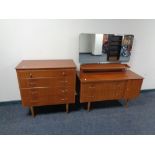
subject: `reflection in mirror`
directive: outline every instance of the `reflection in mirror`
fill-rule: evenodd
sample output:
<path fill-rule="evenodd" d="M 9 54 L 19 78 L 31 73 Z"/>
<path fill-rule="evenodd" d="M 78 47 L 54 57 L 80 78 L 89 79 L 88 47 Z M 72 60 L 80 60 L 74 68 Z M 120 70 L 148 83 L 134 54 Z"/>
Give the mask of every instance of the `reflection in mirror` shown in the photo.
<path fill-rule="evenodd" d="M 81 64 L 88 63 L 99 63 L 122 62 L 128 62 L 130 58 L 133 41 L 134 36 L 132 35 L 124 35 L 106 34 L 86 34 L 82 33 L 84 34 L 80 34 L 79 41 L 79 61 Z"/>

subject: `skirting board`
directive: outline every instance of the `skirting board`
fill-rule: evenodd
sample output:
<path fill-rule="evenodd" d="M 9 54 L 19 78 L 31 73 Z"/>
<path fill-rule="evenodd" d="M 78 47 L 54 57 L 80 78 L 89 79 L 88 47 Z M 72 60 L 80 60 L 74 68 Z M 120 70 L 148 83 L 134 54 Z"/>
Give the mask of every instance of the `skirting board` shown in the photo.
<path fill-rule="evenodd" d="M 155 91 L 155 89 L 145 89 L 140 91 L 142 92 L 140 93 L 150 92 Z"/>

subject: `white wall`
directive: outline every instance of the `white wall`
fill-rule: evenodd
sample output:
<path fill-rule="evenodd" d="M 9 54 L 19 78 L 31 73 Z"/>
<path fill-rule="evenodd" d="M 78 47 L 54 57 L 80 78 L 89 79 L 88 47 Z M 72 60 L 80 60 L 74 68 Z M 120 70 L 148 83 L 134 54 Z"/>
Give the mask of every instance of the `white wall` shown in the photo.
<path fill-rule="evenodd" d="M 142 89 L 154 89 L 155 87 L 155 25 L 155 20 L 0 20 L 0 101 L 18 100 L 20 98 L 17 80 L 16 73 L 14 68 L 21 60 L 26 59 L 57 59 L 66 58 L 73 59 L 79 67 L 78 59 L 79 45 L 79 33 L 106 33 L 135 34 L 134 43 L 132 54 L 130 61 L 131 69 L 136 72 L 145 77 Z"/>

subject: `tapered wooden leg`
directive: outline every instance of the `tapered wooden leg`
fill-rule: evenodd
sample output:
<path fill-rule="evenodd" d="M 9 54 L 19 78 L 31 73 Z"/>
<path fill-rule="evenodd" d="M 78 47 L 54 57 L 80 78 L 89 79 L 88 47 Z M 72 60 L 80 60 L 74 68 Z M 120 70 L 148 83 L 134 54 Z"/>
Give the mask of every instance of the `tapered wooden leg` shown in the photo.
<path fill-rule="evenodd" d="M 87 110 L 90 111 L 91 102 L 88 102 Z"/>
<path fill-rule="evenodd" d="M 32 107 L 34 106 L 30 107 L 30 110 L 33 117 L 35 117 L 34 111 L 34 107 Z"/>
<path fill-rule="evenodd" d="M 128 108 L 128 101 L 130 100 L 126 99 L 125 107 Z"/>
<path fill-rule="evenodd" d="M 66 104 L 66 113 L 70 112 L 69 111 L 69 104 Z"/>

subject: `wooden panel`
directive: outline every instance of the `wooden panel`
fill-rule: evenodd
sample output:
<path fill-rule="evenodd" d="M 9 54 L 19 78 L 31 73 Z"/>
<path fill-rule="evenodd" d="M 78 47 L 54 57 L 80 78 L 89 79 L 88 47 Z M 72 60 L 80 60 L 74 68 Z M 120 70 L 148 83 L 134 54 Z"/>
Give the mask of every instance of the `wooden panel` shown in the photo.
<path fill-rule="evenodd" d="M 19 78 L 31 78 L 46 77 L 55 77 L 59 76 L 60 77 L 71 76 L 75 74 L 75 70 L 71 69 L 67 69 L 63 70 L 64 69 L 60 69 L 56 70 L 18 70 L 17 73 Z"/>
<path fill-rule="evenodd" d="M 106 82 L 98 83 L 96 91 L 97 93 L 96 92 L 96 97 L 97 101 L 104 100 L 122 99 L 124 96 L 125 87 L 126 81 L 112 81 L 110 82 Z"/>
<path fill-rule="evenodd" d="M 64 90 L 55 90 L 48 88 L 33 88 L 31 89 L 21 89 L 22 104 L 25 106 L 34 106 L 49 105 L 62 104 L 69 103 L 73 103 L 75 102 L 75 98 L 74 91 L 72 90 L 67 90 L 67 89 L 63 91 Z"/>
<path fill-rule="evenodd" d="M 59 87 L 64 87 L 68 86 L 72 87 L 70 86 L 74 87 L 75 83 L 75 80 L 72 79 L 75 79 L 75 76 L 71 75 L 69 76 L 61 77 L 57 76 L 59 77 L 46 77 L 30 78 L 19 78 L 19 83 L 21 88 L 27 88 L 42 87 L 54 87 L 52 88 Z"/>
<path fill-rule="evenodd" d="M 129 80 L 127 84 L 125 96 L 126 99 L 132 99 L 136 97 L 140 94 L 141 87 L 142 85 L 142 81 L 144 80 L 140 79 L 136 79 L 134 80 Z"/>
<path fill-rule="evenodd" d="M 124 96 L 126 81 L 110 81 L 108 82 L 99 82 L 89 83 L 81 84 L 81 87 L 80 102 L 87 102 L 100 101 L 104 100 L 119 99 L 123 98 Z"/>

